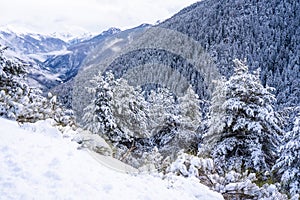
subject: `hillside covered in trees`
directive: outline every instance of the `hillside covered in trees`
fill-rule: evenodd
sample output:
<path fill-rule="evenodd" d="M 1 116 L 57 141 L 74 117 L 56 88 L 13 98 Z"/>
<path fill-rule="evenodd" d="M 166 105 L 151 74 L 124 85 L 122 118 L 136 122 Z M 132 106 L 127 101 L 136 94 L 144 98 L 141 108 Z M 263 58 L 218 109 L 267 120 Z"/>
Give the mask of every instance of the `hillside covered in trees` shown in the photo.
<path fill-rule="evenodd" d="M 276 88 L 277 104 L 282 107 L 299 105 L 300 101 L 299 84 L 300 84 L 299 71 L 300 59 L 299 55 L 300 47 L 300 2 L 287 0 L 279 1 L 269 1 L 265 0 L 253 1 L 246 0 L 238 1 L 229 0 L 223 1 L 211 0 L 196 3 L 184 9 L 174 16 L 161 24 L 160 26 L 169 29 L 175 30 L 187 35 L 200 42 L 201 46 L 212 56 L 216 64 L 222 75 L 229 77 L 233 72 L 233 59 L 246 59 L 249 66 L 250 70 L 261 68 L 261 79 L 263 84 Z"/>
<path fill-rule="evenodd" d="M 75 133 L 74 140 L 80 145 L 79 149 L 88 149 L 102 155 L 113 157 L 135 168 L 141 172 L 148 172 L 166 179 L 170 176 L 180 176 L 193 179 L 222 194 L 225 199 L 291 199 L 296 200 L 300 198 L 300 176 L 299 153 L 300 85 L 300 3 L 296 1 L 265 1 L 203 0 L 184 9 L 166 21 L 137 33 L 138 37 L 124 41 L 128 45 L 118 45 L 122 38 L 112 38 L 103 44 L 112 44 L 113 48 L 96 44 L 80 63 L 80 69 L 70 84 L 63 84 L 52 90 L 58 97 L 50 93 L 45 98 L 41 92 L 30 87 L 26 82 L 26 66 L 19 62 L 6 59 L 3 47 L 0 53 L 0 116 L 18 121 L 19 123 L 30 122 L 52 118 L 56 121 L 56 126 L 72 129 Z M 59 65 L 55 61 L 55 68 L 61 70 Z"/>

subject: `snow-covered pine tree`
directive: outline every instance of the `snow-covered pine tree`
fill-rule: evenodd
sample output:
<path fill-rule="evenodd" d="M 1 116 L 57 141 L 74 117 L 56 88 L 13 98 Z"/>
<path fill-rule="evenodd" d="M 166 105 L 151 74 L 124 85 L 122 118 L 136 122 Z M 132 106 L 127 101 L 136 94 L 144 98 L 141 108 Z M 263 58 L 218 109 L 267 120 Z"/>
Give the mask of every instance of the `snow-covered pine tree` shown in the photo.
<path fill-rule="evenodd" d="M 283 145 L 280 149 L 280 156 L 273 168 L 274 173 L 275 173 L 281 177 L 281 182 L 284 188 L 290 195 L 294 199 L 300 199 L 300 189 L 300 113 L 299 113 L 294 122 L 294 126 L 293 130 L 287 133 L 284 138 L 285 143 Z"/>
<path fill-rule="evenodd" d="M 190 86 L 187 90 L 185 95 L 179 98 L 179 105 L 181 117 L 182 118 L 181 123 L 184 127 L 193 131 L 195 131 L 199 126 L 201 121 L 200 102 L 198 96 Z"/>
<path fill-rule="evenodd" d="M 176 104 L 174 96 L 167 88 L 158 88 L 155 92 L 153 89 L 148 97 L 149 109 L 148 117 L 149 116 L 148 130 L 151 132 L 151 136 L 156 134 L 169 123 L 172 122 L 178 121 L 179 109 L 178 104 Z"/>
<path fill-rule="evenodd" d="M 0 116 L 12 119 L 16 119 L 18 114 L 23 108 L 23 104 L 26 104 L 28 99 L 25 97 L 28 93 L 28 87 L 23 80 L 23 77 L 26 73 L 25 65 L 19 62 L 8 59 L 4 56 L 4 51 L 8 48 L 0 46 Z"/>
<path fill-rule="evenodd" d="M 148 129 L 151 134 L 148 140 L 144 143 L 143 148 L 148 145 L 150 149 L 156 146 L 163 157 L 169 156 L 171 160 L 175 158 L 179 150 L 183 149 L 187 151 L 196 153 L 199 136 L 195 131 L 200 123 L 200 110 L 199 101 L 196 94 L 195 94 L 190 87 L 185 95 L 177 99 L 167 88 L 159 88 L 156 90 L 152 90 L 147 99 L 149 105 L 148 120 Z"/>
<path fill-rule="evenodd" d="M 238 60 L 234 60 L 235 66 L 235 71 L 232 77 L 227 81 L 224 80 L 219 82 L 219 85 L 213 95 L 211 109 L 210 108 L 209 130 L 204 136 L 203 140 L 206 147 L 206 151 L 211 155 L 219 169 L 220 172 L 227 171 L 233 169 L 239 171 L 243 171 L 247 169 L 260 173 L 268 171 L 271 169 L 277 157 L 277 147 L 279 144 L 279 135 L 282 131 L 279 125 L 280 121 L 276 113 L 273 108 L 273 104 L 276 99 L 268 87 L 266 89 L 260 82 L 259 73 L 253 74 L 248 73 L 248 68 L 245 64 Z"/>
<path fill-rule="evenodd" d="M 83 117 L 83 120 L 85 124 L 85 128 L 95 134 L 107 134 L 115 129 L 116 129 L 116 125 L 115 120 L 113 116 L 111 108 L 112 96 L 112 90 L 111 85 L 115 82 L 112 74 L 108 73 L 105 79 L 100 73 L 94 77 L 91 81 L 93 87 L 87 88 L 88 92 L 93 94 L 94 98 L 90 104 L 85 108 L 85 113 Z"/>
<path fill-rule="evenodd" d="M 85 110 L 84 120 L 85 122 L 85 127 L 93 133 L 102 134 L 113 142 L 130 142 L 134 140 L 134 138 L 141 138 L 149 136 L 146 125 L 147 119 L 147 107 L 146 102 L 141 93 L 136 89 L 128 84 L 126 80 L 122 79 L 115 80 L 113 74 L 108 72 L 103 76 L 99 73 L 91 82 L 93 83 L 93 87 L 88 89 L 95 96 L 90 105 Z"/>
<path fill-rule="evenodd" d="M 126 80 L 121 78 L 117 80 L 112 90 L 113 97 L 111 105 L 113 115 L 116 123 L 119 129 L 124 133 L 123 137 L 127 139 L 134 138 L 142 138 L 149 137 L 150 134 L 147 130 L 147 119 L 148 107 L 146 102 L 139 87 L 134 87 L 128 84 Z"/>

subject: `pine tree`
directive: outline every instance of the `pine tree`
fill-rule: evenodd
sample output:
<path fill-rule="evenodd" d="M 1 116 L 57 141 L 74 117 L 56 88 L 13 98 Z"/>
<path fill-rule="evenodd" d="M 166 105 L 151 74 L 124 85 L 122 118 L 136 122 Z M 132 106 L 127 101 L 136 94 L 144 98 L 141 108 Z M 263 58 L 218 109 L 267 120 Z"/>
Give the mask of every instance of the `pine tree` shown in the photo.
<path fill-rule="evenodd" d="M 23 108 L 23 104 L 26 104 L 28 100 L 25 96 L 29 93 L 27 84 L 23 81 L 23 77 L 26 73 L 25 65 L 19 62 L 7 59 L 4 55 L 4 51 L 8 48 L 2 48 L 0 44 L 0 116 L 12 119 L 16 119 L 18 114 Z"/>
<path fill-rule="evenodd" d="M 227 81 L 221 80 L 213 95 L 210 111 L 209 131 L 204 136 L 204 145 L 207 145 L 207 151 L 214 159 L 220 171 L 234 169 L 240 171 L 247 169 L 258 172 L 269 171 L 277 157 L 277 147 L 279 143 L 279 134 L 281 134 L 280 122 L 273 108 L 273 104 L 276 99 L 270 92 L 270 88 L 265 88 L 260 82 L 259 73 L 253 74 L 248 73 L 248 67 L 239 60 L 234 60 L 235 64 L 235 72 L 231 78 Z"/>
<path fill-rule="evenodd" d="M 153 135 L 157 134 L 157 132 L 169 122 L 174 120 L 177 121 L 179 110 L 178 105 L 176 105 L 175 99 L 173 95 L 168 89 L 164 88 L 158 88 L 157 91 L 152 90 L 149 96 L 148 97 L 148 108 L 149 112 L 148 113 L 149 118 L 148 129 L 151 133 L 151 135 Z"/>
<path fill-rule="evenodd" d="M 273 168 L 274 173 L 275 173 L 281 177 L 281 182 L 285 190 L 288 191 L 291 196 L 294 196 L 294 199 L 298 199 L 300 192 L 300 113 L 299 113 L 294 122 L 294 126 L 293 130 L 287 133 L 284 138 L 285 143 L 280 149 L 280 156 L 276 163 L 276 164 Z"/>
<path fill-rule="evenodd" d="M 128 139 L 133 138 L 144 138 L 150 135 L 147 129 L 147 112 L 148 114 L 147 104 L 141 92 L 141 89 L 137 87 L 136 88 L 128 84 L 126 80 L 121 78 L 117 80 L 112 90 L 113 97 L 112 100 L 112 112 L 116 123 L 119 129 L 125 134 L 122 136 Z"/>
<path fill-rule="evenodd" d="M 89 92 L 94 93 L 94 98 L 89 106 L 85 110 L 84 120 L 85 122 L 85 127 L 93 133 L 104 135 L 108 139 L 113 142 L 119 142 L 130 143 L 137 138 L 149 137 L 146 126 L 147 118 L 147 105 L 140 91 L 131 86 L 123 79 L 115 80 L 112 73 L 106 73 L 104 77 L 100 74 L 91 81 L 95 87 L 89 88 Z"/>
<path fill-rule="evenodd" d="M 193 131 L 195 131 L 199 126 L 201 121 L 200 102 L 198 95 L 197 95 L 191 87 L 190 86 L 187 90 L 185 95 L 179 98 L 179 104 L 180 114 L 182 119 L 181 122 L 183 125 L 185 127 Z"/>
<path fill-rule="evenodd" d="M 89 130 L 95 134 L 107 134 L 112 131 L 116 128 L 115 118 L 113 116 L 111 108 L 112 100 L 112 90 L 111 86 L 114 82 L 114 79 L 111 74 L 108 74 L 105 79 L 100 73 L 91 80 L 94 87 L 88 88 L 88 92 L 92 93 L 94 95 L 94 99 L 92 101 L 85 109 L 85 113 L 83 117 L 85 124 L 85 128 Z"/>

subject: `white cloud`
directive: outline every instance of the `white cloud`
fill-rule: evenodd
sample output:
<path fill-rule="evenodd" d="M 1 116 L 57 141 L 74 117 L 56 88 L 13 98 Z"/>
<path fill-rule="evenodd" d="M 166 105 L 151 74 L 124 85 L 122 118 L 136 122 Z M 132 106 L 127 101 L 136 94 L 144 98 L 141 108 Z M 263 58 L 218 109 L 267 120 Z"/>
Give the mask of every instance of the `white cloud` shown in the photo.
<path fill-rule="evenodd" d="M 120 0 L 53 0 L 49 1 L 33 0 L 0 0 L 0 26 L 10 25 L 21 26 L 40 32 L 57 32 L 72 31 L 81 32 L 83 29 L 92 32 L 100 32 L 110 27 L 118 27 L 122 29 L 133 27 L 143 23 L 154 23 L 158 20 L 166 19 L 185 7 L 197 1 L 195 0 L 132 0 L 128 1 Z"/>

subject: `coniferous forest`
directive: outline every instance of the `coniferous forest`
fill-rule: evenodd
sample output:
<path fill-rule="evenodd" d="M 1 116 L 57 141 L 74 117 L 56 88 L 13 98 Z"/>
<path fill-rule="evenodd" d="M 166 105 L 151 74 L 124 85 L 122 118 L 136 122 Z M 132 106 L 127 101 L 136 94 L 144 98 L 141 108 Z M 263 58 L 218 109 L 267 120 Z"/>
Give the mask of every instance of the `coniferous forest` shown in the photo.
<path fill-rule="evenodd" d="M 224 199 L 291 199 L 296 200 L 300 198 L 300 28 L 300 2 L 287 0 L 277 1 L 223 0 L 203 0 L 183 9 L 172 17 L 156 25 L 145 25 L 122 32 L 120 30 L 70 45 L 68 55 L 51 56 L 44 62 L 26 62 L 21 59 L 8 57 L 5 53 L 8 47 L 0 45 L 0 116 L 21 123 L 31 123 L 51 118 L 61 130 L 71 129 L 76 132 L 75 141 L 80 145 L 80 149 L 88 149 L 101 155 L 112 157 L 129 165 L 142 173 L 159 174 L 165 180 L 171 175 L 194 179 L 215 191 L 221 193 Z M 35 65 L 51 73 L 60 73 L 61 81 L 45 80 L 31 70 Z M 39 83 L 39 87 L 32 84 L 33 80 Z M 135 39 L 129 40 L 129 35 Z M 104 45 L 113 44 L 117 46 Z"/>

